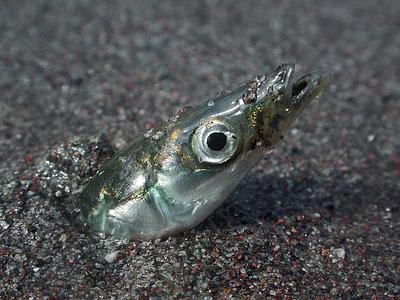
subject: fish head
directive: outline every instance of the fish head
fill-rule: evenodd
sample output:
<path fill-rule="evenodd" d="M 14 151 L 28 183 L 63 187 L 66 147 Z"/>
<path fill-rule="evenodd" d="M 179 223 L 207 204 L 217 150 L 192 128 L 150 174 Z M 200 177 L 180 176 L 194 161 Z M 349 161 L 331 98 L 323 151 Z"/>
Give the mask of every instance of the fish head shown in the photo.
<path fill-rule="evenodd" d="M 293 79 L 295 68 L 293 64 L 286 64 L 280 66 L 267 75 L 262 75 L 236 89 L 188 110 L 180 116 L 176 126 L 170 135 L 166 139 L 166 155 L 162 155 L 169 164 L 159 163 L 164 166 L 158 176 L 158 182 L 165 192 L 177 203 L 186 203 L 194 209 L 189 209 L 187 222 L 180 219 L 181 224 L 186 223 L 188 228 L 207 217 L 232 191 L 243 178 L 248 171 L 267 153 L 272 151 L 282 140 L 288 129 L 305 107 L 326 88 L 332 76 L 325 72 L 316 72 L 302 77 L 294 83 Z M 177 155 L 178 159 L 170 159 Z"/>
<path fill-rule="evenodd" d="M 200 163 L 217 166 L 225 164 L 238 158 L 248 157 L 250 152 L 255 153 L 263 153 L 272 151 L 282 140 L 286 132 L 304 109 L 313 99 L 317 98 L 328 85 L 332 77 L 331 73 L 322 71 L 306 75 L 294 82 L 294 76 L 295 68 L 294 64 L 283 64 L 269 74 L 256 76 L 255 79 L 243 85 L 238 89 L 200 106 L 194 110 L 194 115 L 189 115 L 190 124 L 196 124 L 191 137 L 190 147 Z M 192 121 L 197 119 L 197 123 Z"/>

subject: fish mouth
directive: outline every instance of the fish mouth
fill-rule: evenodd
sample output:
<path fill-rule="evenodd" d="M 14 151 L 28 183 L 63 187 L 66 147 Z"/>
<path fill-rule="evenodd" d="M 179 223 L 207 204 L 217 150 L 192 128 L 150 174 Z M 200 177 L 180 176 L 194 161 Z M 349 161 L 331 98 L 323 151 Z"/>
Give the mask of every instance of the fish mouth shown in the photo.
<path fill-rule="evenodd" d="M 333 74 L 330 72 L 325 70 L 321 70 L 305 75 L 301 77 L 293 84 L 291 89 L 292 93 L 288 104 L 292 106 L 292 110 L 296 111 L 303 110 L 313 99 L 318 98 L 323 91 L 328 87 L 333 78 Z"/>
<path fill-rule="evenodd" d="M 331 81 L 333 77 L 333 73 L 323 70 L 308 74 L 301 77 L 296 81 L 294 83 L 295 65 L 291 63 L 289 64 L 283 64 L 276 68 L 273 72 L 266 76 L 265 85 L 259 94 L 262 98 L 272 91 L 274 101 L 283 104 L 287 108 L 296 109 L 296 110 L 304 108 L 312 99 L 316 98 L 324 91 Z"/>
<path fill-rule="evenodd" d="M 326 71 L 318 71 L 307 74 L 294 81 L 295 68 L 295 64 L 282 64 L 271 73 L 266 75 L 264 83 L 260 89 L 261 100 L 264 104 L 264 119 L 262 131 L 262 138 L 267 146 L 272 146 L 277 144 L 287 130 L 293 123 L 299 115 L 310 102 L 317 97 L 327 88 L 333 77 L 333 73 Z"/>
<path fill-rule="evenodd" d="M 269 99 L 264 103 L 276 113 L 285 112 L 284 114 L 287 115 L 287 121 L 293 121 L 299 114 L 313 99 L 318 98 L 321 93 L 325 90 L 333 79 L 333 75 L 331 72 L 323 70 L 318 71 L 304 75 L 294 82 L 295 65 L 290 63 L 291 64 L 283 64 L 278 67 L 271 73 L 267 75 L 264 84 L 261 88 L 260 96 L 264 99 Z"/>

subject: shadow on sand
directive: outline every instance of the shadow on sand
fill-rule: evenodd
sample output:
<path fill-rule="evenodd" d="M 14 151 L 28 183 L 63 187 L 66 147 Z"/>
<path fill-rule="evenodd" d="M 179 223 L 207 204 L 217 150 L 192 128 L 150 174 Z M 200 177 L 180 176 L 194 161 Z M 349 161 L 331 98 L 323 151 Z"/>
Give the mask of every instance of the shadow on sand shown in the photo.
<path fill-rule="evenodd" d="M 222 205 L 199 226 L 201 230 L 232 227 L 274 221 L 287 215 L 306 213 L 318 213 L 328 217 L 341 213 L 354 213 L 368 203 L 378 202 L 380 188 L 368 185 L 362 181 L 351 183 L 340 178 L 340 174 L 330 177 L 305 174 L 296 177 L 280 178 L 273 175 L 250 174 L 236 189 Z"/>

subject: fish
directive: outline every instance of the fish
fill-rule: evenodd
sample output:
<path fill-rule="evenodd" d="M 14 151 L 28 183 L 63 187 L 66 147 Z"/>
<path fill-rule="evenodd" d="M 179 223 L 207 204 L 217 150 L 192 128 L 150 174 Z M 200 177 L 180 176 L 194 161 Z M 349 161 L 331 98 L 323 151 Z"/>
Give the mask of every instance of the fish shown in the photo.
<path fill-rule="evenodd" d="M 167 237 L 191 229 L 199 224 L 218 208 L 252 168 L 266 155 L 279 145 L 288 129 L 308 104 L 326 89 L 333 77 L 329 71 L 318 71 L 303 76 L 294 82 L 295 64 L 281 64 L 271 72 L 263 75 L 259 75 L 234 89 L 196 106 L 182 109 L 174 116 L 163 124 L 146 132 L 116 154 L 96 173 L 75 201 L 75 205 L 85 226 L 91 230 L 117 239 L 146 240 Z"/>

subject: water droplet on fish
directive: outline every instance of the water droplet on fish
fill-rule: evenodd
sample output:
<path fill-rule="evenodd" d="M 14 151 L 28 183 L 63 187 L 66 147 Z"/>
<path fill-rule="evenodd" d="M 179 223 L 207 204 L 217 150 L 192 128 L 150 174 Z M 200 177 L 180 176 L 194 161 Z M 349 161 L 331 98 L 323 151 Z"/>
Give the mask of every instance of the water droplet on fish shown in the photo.
<path fill-rule="evenodd" d="M 296 128 L 294 128 L 290 130 L 290 133 L 293 135 L 297 135 L 298 131 L 298 129 Z"/>
<path fill-rule="evenodd" d="M 158 132 L 154 134 L 153 138 L 156 140 L 160 139 L 162 137 L 164 133 L 162 131 L 158 131 Z"/>
<path fill-rule="evenodd" d="M 261 82 L 265 81 L 266 78 L 265 75 L 258 75 L 257 77 L 256 75 L 256 80 L 257 82 Z"/>
<path fill-rule="evenodd" d="M 151 129 L 147 131 L 144 135 L 145 138 L 149 138 L 153 132 L 153 128 L 151 128 Z"/>
<path fill-rule="evenodd" d="M 275 85 L 274 88 L 278 93 L 283 93 L 285 90 L 285 85 L 281 83 L 279 83 Z"/>
<path fill-rule="evenodd" d="M 173 116 L 171 119 L 170 117 L 170 121 L 174 123 L 177 122 L 178 118 L 179 120 L 179 115 L 177 115 Z"/>
<path fill-rule="evenodd" d="M 206 104 L 210 107 L 214 106 L 214 104 L 215 104 L 213 100 L 211 100 Z"/>

